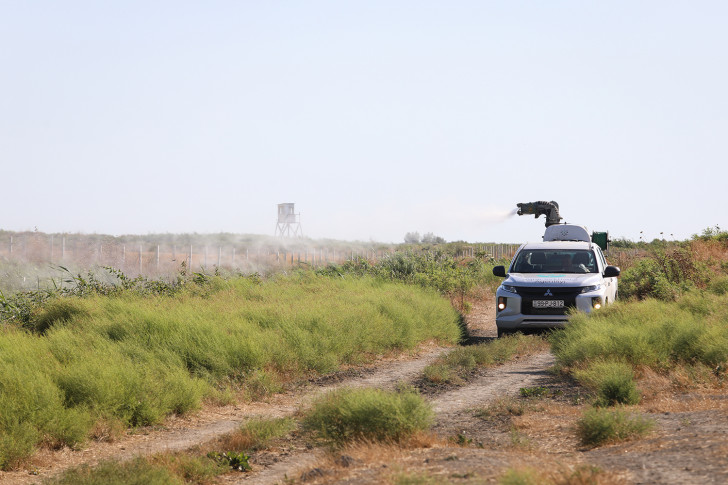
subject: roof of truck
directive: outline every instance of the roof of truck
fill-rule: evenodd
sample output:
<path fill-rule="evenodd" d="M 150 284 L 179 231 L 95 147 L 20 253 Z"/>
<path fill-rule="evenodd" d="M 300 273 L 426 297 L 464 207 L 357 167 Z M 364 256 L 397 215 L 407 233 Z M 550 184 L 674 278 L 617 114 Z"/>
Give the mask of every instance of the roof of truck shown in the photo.
<path fill-rule="evenodd" d="M 570 250 L 577 249 L 590 250 L 593 244 L 592 242 L 578 241 L 547 241 L 545 242 L 539 242 L 525 243 L 521 249 L 572 249 Z"/>
<path fill-rule="evenodd" d="M 591 238 L 588 229 L 584 226 L 569 224 L 555 224 L 547 227 L 544 233 L 543 241 L 578 241 L 591 242 Z"/>

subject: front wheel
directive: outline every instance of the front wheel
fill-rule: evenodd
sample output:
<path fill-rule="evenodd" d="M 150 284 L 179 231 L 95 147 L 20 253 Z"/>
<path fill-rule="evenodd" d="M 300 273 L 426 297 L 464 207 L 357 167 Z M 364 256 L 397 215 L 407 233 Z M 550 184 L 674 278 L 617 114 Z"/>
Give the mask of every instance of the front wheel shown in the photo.
<path fill-rule="evenodd" d="M 498 337 L 499 338 L 512 334 L 511 333 L 511 332 L 507 330 L 499 328 L 497 329 Z"/>

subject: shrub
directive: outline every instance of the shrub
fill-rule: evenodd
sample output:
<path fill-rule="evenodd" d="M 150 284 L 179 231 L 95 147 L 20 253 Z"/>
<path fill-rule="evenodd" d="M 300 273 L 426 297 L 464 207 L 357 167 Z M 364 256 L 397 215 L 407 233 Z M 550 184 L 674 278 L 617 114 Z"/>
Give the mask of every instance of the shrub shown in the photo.
<path fill-rule="evenodd" d="M 704 287 L 710 279 L 710 274 L 705 262 L 696 257 L 693 247 L 689 244 L 676 246 L 665 249 L 658 247 L 652 248 L 649 256 L 635 262 L 634 265 L 624 271 L 620 279 L 620 293 L 622 297 L 642 299 L 649 297 L 667 301 L 673 301 L 682 293 L 694 287 Z"/>
<path fill-rule="evenodd" d="M 728 294 L 728 277 L 724 276 L 725 277 L 716 278 L 711 281 L 708 286 L 709 291 L 716 295 L 724 295 Z"/>
<path fill-rule="evenodd" d="M 43 334 L 49 329 L 57 324 L 67 322 L 72 319 L 77 319 L 88 315 L 88 311 L 85 307 L 82 300 L 74 298 L 58 298 L 47 303 L 38 311 L 36 316 L 26 326 L 36 333 Z"/>
<path fill-rule="evenodd" d="M 339 445 L 354 440 L 401 441 L 417 432 L 428 429 L 433 421 L 433 412 L 429 404 L 414 391 L 389 392 L 378 389 L 340 389 L 327 394 L 314 403 L 304 420 L 304 427 L 326 441 Z"/>
<path fill-rule="evenodd" d="M 675 364 L 686 364 L 699 363 L 715 367 L 728 361 L 728 313 L 726 297 L 713 297 L 696 293 L 686 295 L 676 302 L 662 302 L 654 300 L 612 305 L 602 311 L 588 315 L 576 314 L 570 318 L 570 324 L 561 331 L 553 333 L 550 338 L 554 354 L 561 365 L 585 368 L 589 362 L 602 361 L 622 361 L 634 366 L 644 365 L 659 371 L 671 369 Z"/>
<path fill-rule="evenodd" d="M 574 371 L 574 377 L 581 383 L 594 390 L 597 395 L 596 404 L 602 406 L 612 406 L 616 404 L 638 404 L 640 400 L 640 394 L 634 381 L 632 367 L 627 363 L 611 361 L 599 361 L 590 364 L 586 369 Z"/>
<path fill-rule="evenodd" d="M 582 417 L 577 422 L 577 433 L 582 443 L 588 446 L 598 446 L 605 443 L 622 441 L 643 436 L 653 428 L 655 421 L 636 415 L 632 415 L 620 409 L 593 408 L 586 411 Z"/>
<path fill-rule="evenodd" d="M 658 262 L 650 258 L 646 258 L 637 261 L 634 265 L 623 272 L 620 279 L 619 287 L 620 295 L 625 298 L 632 298 L 643 299 L 650 297 L 666 301 L 672 301 L 677 297 L 679 288 L 671 282 L 663 272 Z"/>

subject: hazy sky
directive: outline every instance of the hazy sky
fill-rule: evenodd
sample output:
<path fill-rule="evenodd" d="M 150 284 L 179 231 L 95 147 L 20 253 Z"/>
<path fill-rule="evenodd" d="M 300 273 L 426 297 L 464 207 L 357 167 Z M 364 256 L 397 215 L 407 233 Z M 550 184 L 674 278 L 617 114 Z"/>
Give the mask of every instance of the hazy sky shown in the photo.
<path fill-rule="evenodd" d="M 728 2 L 722 1 L 368 1 L 0 1 L 0 146 L 2 229 L 121 234 L 159 232 L 220 232 L 274 234 L 277 203 L 295 201 L 306 236 L 401 242 L 406 231 L 432 232 L 449 240 L 516 242 L 539 239 L 544 218 L 506 217 L 519 201 L 556 200 L 566 220 L 629 239 L 664 237 L 687 238 L 709 226 L 728 228 L 726 193 L 728 166 Z"/>

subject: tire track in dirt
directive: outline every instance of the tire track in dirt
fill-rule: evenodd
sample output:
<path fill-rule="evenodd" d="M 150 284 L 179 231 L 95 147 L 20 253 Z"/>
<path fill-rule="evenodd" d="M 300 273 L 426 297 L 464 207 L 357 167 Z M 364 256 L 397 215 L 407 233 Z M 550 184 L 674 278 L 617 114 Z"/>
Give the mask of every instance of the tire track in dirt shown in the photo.
<path fill-rule="evenodd" d="M 545 384 L 549 377 L 548 369 L 555 364 L 554 356 L 549 352 L 544 352 L 491 369 L 483 376 L 465 386 L 436 397 L 432 402 L 436 415 L 436 424 L 433 431 L 444 437 L 451 437 L 458 434 L 467 435 L 469 429 L 475 428 L 479 421 L 470 410 L 487 405 L 497 399 L 507 396 L 516 396 L 521 388 L 534 387 Z"/>
<path fill-rule="evenodd" d="M 504 396 L 517 394 L 520 388 L 537 386 L 548 378 L 548 368 L 554 364 L 554 356 L 549 352 L 543 352 L 520 360 L 490 369 L 487 374 L 462 387 L 438 396 L 431 401 L 436 415 L 435 433 L 448 434 L 454 429 L 467 428 L 470 421 L 477 420 L 467 410 L 482 405 Z M 302 472 L 311 467 L 324 455 L 321 450 L 312 450 L 308 452 L 290 456 L 274 465 L 259 472 L 237 477 L 228 476 L 224 483 L 237 484 L 271 485 L 284 482 L 286 478 L 297 478 Z M 358 381 L 356 387 L 367 387 L 364 381 Z M 368 382 L 375 385 L 379 379 L 373 379 Z M 412 377 L 419 375 L 415 372 Z"/>
<path fill-rule="evenodd" d="M 487 374 L 471 382 L 467 385 L 446 393 L 434 399 L 432 403 L 437 416 L 443 418 L 453 415 L 457 415 L 474 406 L 486 403 L 497 397 L 517 394 L 520 388 L 536 386 L 548 377 L 548 368 L 554 365 L 554 356 L 549 352 L 543 352 L 520 360 L 490 369 Z"/>

